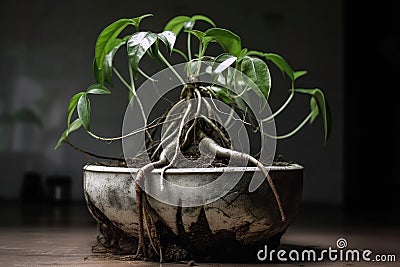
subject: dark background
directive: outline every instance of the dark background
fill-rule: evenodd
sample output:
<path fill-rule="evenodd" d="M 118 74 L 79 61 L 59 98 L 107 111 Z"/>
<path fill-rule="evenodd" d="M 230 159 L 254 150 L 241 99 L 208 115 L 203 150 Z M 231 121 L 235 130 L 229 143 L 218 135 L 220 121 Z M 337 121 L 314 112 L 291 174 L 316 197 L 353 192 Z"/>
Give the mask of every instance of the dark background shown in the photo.
<path fill-rule="evenodd" d="M 30 171 L 39 175 L 45 195 L 46 181 L 55 176 L 70 176 L 72 183 L 71 200 L 82 201 L 82 168 L 85 163 L 93 160 L 65 146 L 55 151 L 54 146 L 66 125 L 67 105 L 70 97 L 94 82 L 91 71 L 96 37 L 105 26 L 120 18 L 152 13 L 154 17 L 143 20 L 142 29 L 160 30 L 172 16 L 203 14 L 213 19 L 219 26 L 231 29 L 242 37 L 243 47 L 282 54 L 295 70 L 307 69 L 309 74 L 299 81 L 299 87 L 322 87 L 331 106 L 333 125 L 331 137 L 324 147 L 322 125 L 319 119 L 292 138 L 278 142 L 277 152 L 304 166 L 304 189 L 303 202 L 312 205 L 336 206 L 359 216 L 385 210 L 387 216 L 398 210 L 400 178 L 394 171 L 398 157 L 396 151 L 399 146 L 395 130 L 397 121 L 395 76 L 398 72 L 399 40 L 395 11 L 392 1 L 383 1 L 362 7 L 342 1 L 295 0 L 275 1 L 176 1 L 172 3 L 165 1 L 19 1 L 9 2 L 0 8 L 0 115 L 28 107 L 40 115 L 43 125 L 39 127 L 26 123 L 0 124 L 2 146 L 0 152 L 0 200 L 17 200 L 23 191 L 24 180 Z M 127 104 L 127 94 L 120 84 L 116 84 L 110 96 L 98 96 L 92 103 L 92 127 L 96 133 L 105 136 L 120 135 L 123 115 Z M 308 98 L 297 95 L 294 104 L 276 121 L 278 133 L 286 133 L 305 117 L 308 111 Z M 84 148 L 102 154 L 117 155 L 121 153 L 120 143 L 105 144 L 94 141 L 81 130 L 70 138 L 74 143 Z M 273 81 L 270 104 L 273 110 L 286 100 L 288 84 L 279 72 L 272 67 Z"/>

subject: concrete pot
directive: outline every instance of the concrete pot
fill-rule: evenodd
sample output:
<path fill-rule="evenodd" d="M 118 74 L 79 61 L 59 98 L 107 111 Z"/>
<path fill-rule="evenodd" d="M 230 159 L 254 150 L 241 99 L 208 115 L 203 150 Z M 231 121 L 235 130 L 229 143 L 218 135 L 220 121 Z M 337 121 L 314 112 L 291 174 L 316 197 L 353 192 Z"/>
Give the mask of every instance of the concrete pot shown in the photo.
<path fill-rule="evenodd" d="M 182 185 L 193 184 L 204 184 L 204 181 L 211 181 L 216 179 L 223 173 L 232 173 L 244 171 L 242 178 L 225 196 L 208 204 L 196 207 L 181 207 L 165 204 L 149 196 L 147 198 L 152 211 L 148 220 L 160 232 L 164 233 L 163 240 L 167 243 L 174 243 L 174 247 L 181 246 L 185 251 L 182 257 L 174 256 L 170 260 L 181 260 L 188 257 L 200 260 L 235 260 L 255 258 L 256 252 L 267 244 L 273 247 L 277 247 L 282 235 L 295 218 L 301 201 L 303 174 L 303 167 L 297 164 L 290 164 L 282 166 L 271 166 L 269 173 L 275 184 L 287 216 L 287 221 L 282 223 L 276 201 L 266 180 L 256 191 L 249 193 L 248 186 L 254 174 L 261 175 L 260 171 L 254 167 L 203 168 L 169 169 L 166 179 Z M 85 165 L 84 170 L 84 191 L 89 210 L 93 216 L 97 220 L 107 229 L 118 229 L 119 234 L 130 236 L 135 240 L 138 236 L 137 232 L 138 224 L 136 207 L 134 178 L 137 170 L 121 167 L 111 167 L 92 165 Z M 156 169 L 146 178 L 147 186 L 159 186 L 160 169 Z M 152 235 L 152 231 L 146 231 L 147 238 Z"/>

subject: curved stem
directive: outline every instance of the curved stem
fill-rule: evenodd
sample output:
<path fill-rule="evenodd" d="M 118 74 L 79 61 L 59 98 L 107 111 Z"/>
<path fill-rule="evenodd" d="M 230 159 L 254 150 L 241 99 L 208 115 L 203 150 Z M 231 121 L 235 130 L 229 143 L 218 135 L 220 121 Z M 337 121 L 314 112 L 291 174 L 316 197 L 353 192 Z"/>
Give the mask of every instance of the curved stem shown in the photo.
<path fill-rule="evenodd" d="M 126 81 L 123 77 L 115 67 L 113 67 L 113 70 L 114 72 L 122 83 L 126 86 L 129 91 L 133 90 L 131 88 L 131 87 Z"/>
<path fill-rule="evenodd" d="M 293 130 L 287 134 L 279 136 L 275 136 L 269 135 L 265 133 L 266 136 L 276 139 L 283 139 L 288 138 L 292 136 L 297 133 L 300 129 L 304 127 L 307 122 L 312 118 L 313 114 L 313 112 L 310 112 L 308 116 Z"/>
<path fill-rule="evenodd" d="M 158 123 L 154 125 L 150 125 L 154 122 L 151 123 L 147 126 L 139 128 L 125 135 L 116 137 L 102 137 L 98 136 L 92 132 L 88 130 L 88 134 L 92 136 L 94 138 L 98 140 L 105 141 L 115 141 L 120 140 L 139 133 L 155 127 L 157 127 L 165 123 L 170 122 L 176 121 L 181 119 L 182 117 L 183 116 L 179 116 L 179 117 Z M 179 113 L 175 115 L 183 115 Z"/>
<path fill-rule="evenodd" d="M 145 78 L 153 82 L 157 82 L 159 81 L 152 78 L 148 75 L 142 70 L 139 68 L 138 67 L 138 72 Z"/>
<path fill-rule="evenodd" d="M 266 118 L 261 120 L 261 122 L 268 122 L 275 118 L 277 116 L 286 108 L 293 98 L 294 96 L 294 91 L 292 91 L 289 96 L 288 98 L 282 106 L 275 112 L 270 116 Z"/>
<path fill-rule="evenodd" d="M 131 85 L 129 85 L 123 77 L 114 66 L 113 69 L 114 72 L 123 84 L 127 87 L 129 91 L 136 99 L 139 105 L 140 111 L 141 109 L 141 114 L 144 121 L 145 127 L 147 123 L 147 118 L 146 118 L 142 104 L 140 100 L 137 96 L 135 88 L 132 70 L 130 66 L 129 67 L 129 72 L 131 81 Z M 147 136 L 151 139 L 151 135 L 146 131 Z M 91 136 L 96 138 L 90 131 L 89 133 Z M 132 101 L 132 99 L 129 100 Z"/>

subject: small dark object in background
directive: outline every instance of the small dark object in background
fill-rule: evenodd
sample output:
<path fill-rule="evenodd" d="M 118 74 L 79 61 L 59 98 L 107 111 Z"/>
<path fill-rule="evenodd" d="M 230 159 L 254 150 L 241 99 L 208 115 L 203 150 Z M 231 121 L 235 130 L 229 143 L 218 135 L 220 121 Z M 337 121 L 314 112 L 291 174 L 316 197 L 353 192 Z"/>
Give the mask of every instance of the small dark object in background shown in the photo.
<path fill-rule="evenodd" d="M 49 202 L 61 204 L 62 203 L 69 203 L 71 200 L 71 187 L 72 181 L 70 177 L 69 176 L 53 175 L 48 177 L 47 177 L 46 181 L 47 189 L 47 199 Z"/>
<path fill-rule="evenodd" d="M 39 174 L 35 172 L 26 172 L 24 175 L 23 183 L 22 184 L 20 193 L 20 197 L 23 202 L 41 202 L 44 198 L 44 190 L 40 174 Z"/>

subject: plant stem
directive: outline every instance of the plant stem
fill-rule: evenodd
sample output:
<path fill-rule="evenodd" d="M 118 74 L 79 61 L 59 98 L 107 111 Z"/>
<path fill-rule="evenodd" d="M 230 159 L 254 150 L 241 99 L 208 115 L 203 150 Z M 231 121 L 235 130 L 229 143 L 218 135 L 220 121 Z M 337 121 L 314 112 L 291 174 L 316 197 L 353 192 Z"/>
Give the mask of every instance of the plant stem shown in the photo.
<path fill-rule="evenodd" d="M 120 80 L 127 88 L 130 92 L 132 90 L 131 87 L 126 81 L 123 77 L 115 67 L 113 67 L 113 70 L 114 72 Z"/>
<path fill-rule="evenodd" d="M 112 157 L 108 156 L 98 155 L 88 151 L 82 149 L 74 145 L 67 140 L 64 142 L 66 143 L 71 147 L 76 150 L 87 155 L 98 158 L 102 159 L 115 160 L 120 161 L 124 161 L 124 159 L 122 158 Z"/>
<path fill-rule="evenodd" d="M 174 74 L 182 84 L 185 84 L 185 82 L 181 76 L 179 75 L 173 67 L 162 54 L 159 50 L 158 53 L 159 56 L 162 60 Z"/>
<path fill-rule="evenodd" d="M 102 137 L 98 136 L 92 132 L 91 131 L 87 131 L 89 135 L 98 140 L 112 142 L 110 141 L 115 141 L 123 139 L 137 134 L 144 131 L 148 131 L 149 129 L 157 127 L 165 123 L 176 121 L 181 119 L 182 118 L 181 116 L 182 114 L 178 113 L 180 114 L 175 114 L 180 116 L 176 117 L 177 118 L 172 118 L 161 123 L 157 123 L 153 125 L 152 125 L 154 121 L 151 123 L 143 127 L 137 129 L 125 135 L 116 137 Z"/>
<path fill-rule="evenodd" d="M 261 120 L 261 122 L 268 122 L 275 118 L 277 116 L 286 108 L 293 98 L 294 96 L 294 91 L 291 91 L 291 92 L 288 98 L 284 104 L 274 113 L 270 116 L 266 118 Z"/>
<path fill-rule="evenodd" d="M 288 138 L 292 136 L 297 133 L 300 129 L 304 127 L 304 126 L 312 117 L 313 116 L 313 112 L 310 112 L 306 118 L 292 131 L 287 134 L 280 136 L 273 136 L 266 134 L 269 137 L 276 139 L 283 139 Z"/>
<path fill-rule="evenodd" d="M 156 80 L 147 75 L 144 71 L 139 68 L 138 69 L 139 73 L 145 78 L 153 82 L 158 82 L 158 80 Z"/>
<path fill-rule="evenodd" d="M 192 34 L 188 33 L 187 40 L 187 46 L 188 60 L 189 62 L 192 58 L 191 51 L 191 35 Z"/>
<path fill-rule="evenodd" d="M 141 113 L 143 119 L 144 127 L 147 127 L 147 117 L 145 114 L 143 106 L 140 99 L 137 95 L 135 87 L 134 82 L 133 72 L 131 67 L 129 64 L 129 72 L 131 84 L 131 90 L 132 96 L 130 99 L 130 103 L 133 107 L 133 101 L 135 98 L 139 106 Z M 152 138 L 151 136 L 146 129 L 145 131 L 149 139 L 152 140 Z"/>

